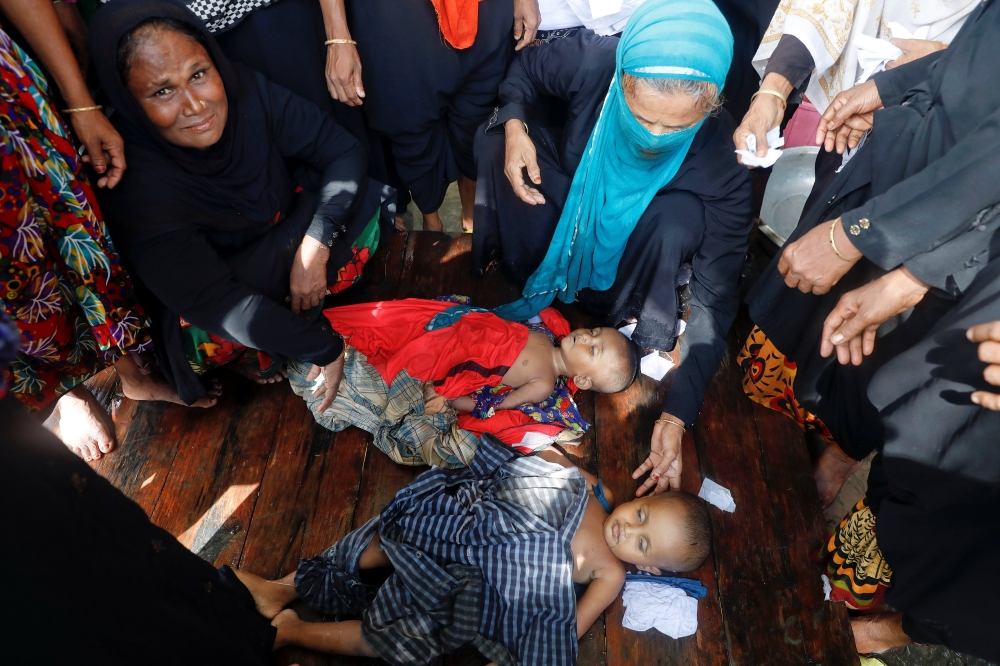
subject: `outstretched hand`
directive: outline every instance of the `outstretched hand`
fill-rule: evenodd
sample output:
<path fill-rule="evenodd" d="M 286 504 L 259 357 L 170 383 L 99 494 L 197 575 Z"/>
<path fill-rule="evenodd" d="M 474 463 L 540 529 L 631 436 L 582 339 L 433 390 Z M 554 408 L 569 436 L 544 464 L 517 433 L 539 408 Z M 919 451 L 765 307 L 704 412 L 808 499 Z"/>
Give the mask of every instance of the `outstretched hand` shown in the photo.
<path fill-rule="evenodd" d="M 836 149 L 839 154 L 843 154 L 847 148 L 855 148 L 866 130 L 871 129 L 873 122 L 873 112 L 884 107 L 874 81 L 870 80 L 864 83 L 839 93 L 821 117 L 816 134 L 816 145 L 823 145 L 826 151 L 831 152 Z"/>
<path fill-rule="evenodd" d="M 646 459 L 632 474 L 632 479 L 639 479 L 648 471 L 649 477 L 636 492 L 636 496 L 642 496 L 652 489 L 655 495 L 668 489 L 679 489 L 682 469 L 682 442 L 684 431 L 681 427 L 666 421 L 681 423 L 680 419 L 664 412 L 654 426 L 651 441 L 650 452 Z"/>
<path fill-rule="evenodd" d="M 345 356 L 343 352 L 338 359 L 329 365 L 322 367 L 315 365 L 311 367 L 306 377 L 306 381 L 312 383 L 322 376 L 322 380 L 313 389 L 314 397 L 323 397 L 317 409 L 317 413 L 324 413 L 333 403 L 337 395 L 344 373 L 344 362 Z"/>
<path fill-rule="evenodd" d="M 864 356 L 872 355 L 878 327 L 890 318 L 919 303 L 930 287 L 912 276 L 906 268 L 899 268 L 870 283 L 843 295 L 834 309 L 825 320 L 821 343 L 821 356 L 828 357 L 836 350 L 838 361 L 842 364 L 860 365 Z"/>
<path fill-rule="evenodd" d="M 534 40 L 541 21 L 541 17 L 537 0 L 514 0 L 514 10 L 513 35 L 516 42 L 515 50 L 518 51 L 531 44 Z"/>
<path fill-rule="evenodd" d="M 98 110 L 93 110 L 69 114 L 71 124 L 76 135 L 87 151 L 82 158 L 84 162 L 90 164 L 100 176 L 96 186 L 113 189 L 121 179 L 126 167 L 124 152 L 124 140 L 107 118 Z"/>
<path fill-rule="evenodd" d="M 967 332 L 967 336 L 970 341 L 979 342 L 978 356 L 981 361 L 989 364 L 983 374 L 987 382 L 996 386 L 1000 386 L 1000 321 L 994 321 L 971 327 Z M 984 391 L 975 391 L 971 397 L 972 402 L 992 410 L 1000 411 L 1000 393 Z"/>
<path fill-rule="evenodd" d="M 523 175 L 523 170 L 526 169 L 530 180 L 536 185 L 541 184 L 541 178 L 535 146 L 525 130 L 523 122 L 515 119 L 505 122 L 506 145 L 505 160 L 505 173 L 512 186 L 514 193 L 523 201 L 531 205 L 544 204 L 546 200 L 539 190 L 526 184 Z"/>

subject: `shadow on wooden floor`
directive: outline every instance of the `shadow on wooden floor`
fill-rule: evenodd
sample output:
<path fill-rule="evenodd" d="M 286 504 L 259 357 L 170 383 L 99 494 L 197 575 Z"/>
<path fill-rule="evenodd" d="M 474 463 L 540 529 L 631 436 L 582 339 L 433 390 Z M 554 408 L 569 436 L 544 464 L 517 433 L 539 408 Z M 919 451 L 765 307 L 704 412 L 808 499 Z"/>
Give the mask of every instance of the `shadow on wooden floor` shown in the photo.
<path fill-rule="evenodd" d="M 371 436 L 355 428 L 334 434 L 315 424 L 305 406 L 285 385 L 255 386 L 233 375 L 223 376 L 224 396 L 216 407 L 204 410 L 159 403 L 137 403 L 114 395 L 113 376 L 103 374 L 92 385 L 114 408 L 119 446 L 94 467 L 145 509 L 151 518 L 207 560 L 275 578 L 294 571 L 300 558 L 314 555 L 379 512 L 402 486 L 424 469 L 397 466 L 371 444 Z M 822 543 L 825 529 L 801 431 L 788 420 L 745 399 L 734 357 L 747 326 L 740 324 L 730 336 L 728 351 L 709 389 L 698 424 L 684 437 L 684 489 L 697 493 L 705 476 L 731 489 L 737 508 L 733 515 L 711 508 L 715 554 L 694 574 L 710 591 L 699 604 L 699 630 L 694 636 L 675 641 L 653 630 L 641 633 L 623 629 L 620 597 L 580 642 L 580 665 L 801 665 L 845 666 L 858 664 L 845 608 L 824 601 L 820 575 L 810 558 Z M 341 303 L 459 293 L 471 296 L 476 304 L 492 307 L 513 300 L 519 292 L 498 273 L 473 278 L 469 258 L 471 236 L 412 232 L 393 236 L 371 260 L 362 283 L 337 297 Z M 594 425 L 574 452 L 580 466 L 600 476 L 620 499 L 634 494 L 631 471 L 644 459 L 664 390 L 646 378 L 619 395 L 584 394 L 578 403 L 583 416 Z M 339 658 L 286 648 L 275 654 L 277 664 L 361 664 L 364 660 Z M 444 657 L 444 666 L 486 663 L 474 651 Z M 575 307 L 559 306 L 574 326 L 590 323 Z"/>

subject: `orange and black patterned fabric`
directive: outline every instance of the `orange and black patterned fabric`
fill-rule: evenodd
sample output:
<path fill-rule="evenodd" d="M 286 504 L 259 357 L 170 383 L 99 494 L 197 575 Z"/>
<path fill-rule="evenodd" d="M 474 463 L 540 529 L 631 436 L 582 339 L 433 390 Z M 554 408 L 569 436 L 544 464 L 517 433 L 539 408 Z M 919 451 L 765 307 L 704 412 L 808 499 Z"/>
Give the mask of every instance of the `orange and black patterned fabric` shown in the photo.
<path fill-rule="evenodd" d="M 821 558 L 826 564 L 826 572 L 832 588 L 830 600 L 844 602 L 850 609 L 861 610 L 878 606 L 883 603 L 886 591 L 891 585 L 892 571 L 879 549 L 876 536 L 876 518 L 868 505 L 867 500 L 862 498 L 831 535 L 825 547 L 821 552 Z"/>
<path fill-rule="evenodd" d="M 813 432 L 829 443 L 834 444 L 834 440 L 829 430 L 821 420 L 801 406 L 795 398 L 794 389 L 794 381 L 796 374 L 796 364 L 785 357 L 771 342 L 761 329 L 754 327 L 738 357 L 737 361 L 744 373 L 742 384 L 745 394 L 752 400 L 764 406 L 787 415 L 799 424 L 806 432 Z"/>

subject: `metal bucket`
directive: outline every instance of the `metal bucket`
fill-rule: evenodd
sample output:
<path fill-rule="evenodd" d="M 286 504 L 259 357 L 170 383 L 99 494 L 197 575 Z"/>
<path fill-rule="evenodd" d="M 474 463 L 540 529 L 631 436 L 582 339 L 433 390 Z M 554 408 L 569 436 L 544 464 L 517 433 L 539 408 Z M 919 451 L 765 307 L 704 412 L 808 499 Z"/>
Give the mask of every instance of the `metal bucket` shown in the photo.
<path fill-rule="evenodd" d="M 815 180 L 815 163 L 819 150 L 818 146 L 800 146 L 783 150 L 781 156 L 774 165 L 765 190 L 760 215 L 760 231 L 781 248 L 796 227 Z"/>

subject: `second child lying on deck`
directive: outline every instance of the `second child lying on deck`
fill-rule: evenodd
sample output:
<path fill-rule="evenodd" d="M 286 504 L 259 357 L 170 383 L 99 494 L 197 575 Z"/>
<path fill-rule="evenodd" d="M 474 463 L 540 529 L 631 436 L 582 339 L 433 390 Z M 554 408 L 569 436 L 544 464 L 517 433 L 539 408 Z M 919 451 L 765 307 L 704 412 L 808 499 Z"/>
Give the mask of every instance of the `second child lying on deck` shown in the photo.
<path fill-rule="evenodd" d="M 314 558 L 301 561 L 296 572 L 279 581 L 269 581 L 242 571 L 237 574 L 253 595 L 258 610 L 278 629 L 274 648 L 292 644 L 336 654 L 379 657 L 393 666 L 422 666 L 469 643 L 497 666 L 571 666 L 577 659 L 577 641 L 616 598 L 624 584 L 626 563 L 651 573 L 695 570 L 711 550 L 709 519 L 703 500 L 679 491 L 636 499 L 612 509 L 597 478 L 572 466 L 564 456 L 551 450 L 526 457 L 485 435 L 469 468 L 453 471 L 430 469 L 401 491 L 383 512 Z M 334 617 L 338 622 L 306 623 L 285 607 L 300 596 L 311 607 Z M 362 582 L 362 570 L 392 567 L 392 572 L 379 587 Z M 578 601 L 574 585 L 587 586 Z"/>
<path fill-rule="evenodd" d="M 549 436 L 567 426 L 586 425 L 572 404 L 571 389 L 617 392 L 629 387 L 637 375 L 639 354 L 630 341 L 614 329 L 605 328 L 569 330 L 569 323 L 553 309 L 543 311 L 538 327 L 506 321 L 489 312 L 470 310 L 448 325 L 431 331 L 426 328 L 435 316 L 456 306 L 452 301 L 409 299 L 330 308 L 323 313 L 346 341 L 344 376 L 332 405 L 321 413 L 313 384 L 307 380 L 308 365 L 290 364 L 289 377 L 293 390 L 305 398 L 317 421 L 335 431 L 353 424 L 375 435 L 375 445 L 397 462 L 454 468 L 468 465 L 479 439 L 473 432 L 490 431 L 490 418 L 502 410 L 520 410 L 497 422 L 516 432 L 513 440 L 500 435 L 506 443 L 518 444 L 519 428 Z M 471 413 L 473 417 L 459 417 L 458 412 Z"/>

